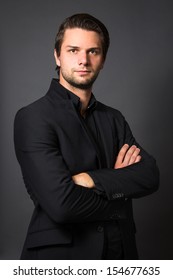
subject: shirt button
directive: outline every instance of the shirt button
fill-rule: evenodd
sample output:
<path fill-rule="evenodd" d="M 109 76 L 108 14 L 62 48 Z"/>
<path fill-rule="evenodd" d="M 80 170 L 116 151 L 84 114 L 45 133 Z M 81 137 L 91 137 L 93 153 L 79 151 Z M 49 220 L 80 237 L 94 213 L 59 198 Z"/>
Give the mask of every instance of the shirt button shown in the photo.
<path fill-rule="evenodd" d="M 97 228 L 97 230 L 99 233 L 103 232 L 104 228 L 103 227 L 99 225 Z"/>

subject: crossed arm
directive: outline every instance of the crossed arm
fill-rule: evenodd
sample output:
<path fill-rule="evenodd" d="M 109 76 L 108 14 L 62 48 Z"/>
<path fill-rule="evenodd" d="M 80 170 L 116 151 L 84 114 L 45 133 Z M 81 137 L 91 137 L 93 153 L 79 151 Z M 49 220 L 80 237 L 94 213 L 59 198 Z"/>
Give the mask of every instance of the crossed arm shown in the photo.
<path fill-rule="evenodd" d="M 71 177 L 71 171 L 63 158 L 62 152 L 57 145 L 57 139 L 56 130 L 52 130 L 55 121 L 50 119 L 51 124 L 44 119 L 37 107 L 26 107 L 19 111 L 15 118 L 14 131 L 14 139 L 16 154 L 21 167 L 23 176 L 27 190 L 35 204 L 40 206 L 54 221 L 59 223 L 70 222 L 105 220 L 109 220 L 112 216 L 123 204 L 124 200 L 116 199 L 116 197 L 135 198 L 147 195 L 157 190 L 159 179 L 159 173 L 154 159 L 143 150 L 139 150 L 129 127 L 121 115 L 117 117 L 117 132 L 119 136 L 118 143 L 122 147 L 112 168 L 103 168 L 86 171 Z M 102 192 L 107 199 L 93 191 L 88 190 L 94 188 Z"/>
<path fill-rule="evenodd" d="M 132 145 L 130 148 L 128 144 L 124 144 L 122 148 L 120 150 L 117 157 L 114 165 L 114 169 L 124 168 L 125 167 L 138 162 L 141 160 L 140 151 L 140 150 L 136 145 Z M 93 180 L 89 174 L 84 172 L 76 175 L 72 176 L 72 178 L 75 184 L 80 185 L 84 187 L 90 188 L 94 188 L 95 186 L 95 184 Z"/>

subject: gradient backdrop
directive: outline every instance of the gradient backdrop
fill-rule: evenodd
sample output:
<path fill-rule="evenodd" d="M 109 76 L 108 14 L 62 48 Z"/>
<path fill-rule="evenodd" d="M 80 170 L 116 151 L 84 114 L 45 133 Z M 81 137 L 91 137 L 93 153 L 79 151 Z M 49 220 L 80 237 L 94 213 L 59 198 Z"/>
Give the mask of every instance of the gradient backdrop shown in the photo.
<path fill-rule="evenodd" d="M 120 110 L 125 116 L 129 123 L 136 138 L 144 148 L 156 158 L 160 169 L 161 177 L 160 190 L 153 195 L 134 201 L 134 212 L 137 229 L 137 242 L 141 259 L 173 259 L 173 186 L 172 182 L 173 168 L 172 140 L 173 136 L 173 115 L 172 111 L 173 101 L 173 0 L 163 0 L 77 0 L 73 1 L 67 0 L 60 1 L 56 0 L 32 0 L 28 1 L 20 0 L 15 1 L 1 0 L 0 15 L 0 121 L 1 128 L 0 133 L 0 224 L 0 259 L 18 259 L 22 247 L 33 208 L 24 186 L 19 166 L 15 156 L 13 144 L 13 123 L 15 114 L 17 110 L 44 95 L 48 88 L 52 77 L 56 77 L 55 66 L 53 55 L 54 39 L 59 25 L 64 18 L 78 12 L 87 12 L 97 17 L 104 22 L 110 33 L 111 45 L 105 66 L 94 87 L 94 93 L 99 100 Z"/>

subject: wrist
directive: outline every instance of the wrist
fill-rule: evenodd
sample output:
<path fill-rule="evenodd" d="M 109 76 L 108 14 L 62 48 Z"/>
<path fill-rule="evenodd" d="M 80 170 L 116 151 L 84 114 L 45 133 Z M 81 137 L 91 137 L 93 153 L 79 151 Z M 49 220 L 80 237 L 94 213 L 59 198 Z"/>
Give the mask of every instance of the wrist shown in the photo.
<path fill-rule="evenodd" d="M 94 188 L 95 186 L 95 184 L 93 180 L 88 173 L 82 173 L 82 176 L 84 176 L 84 178 L 86 185 L 87 188 Z"/>

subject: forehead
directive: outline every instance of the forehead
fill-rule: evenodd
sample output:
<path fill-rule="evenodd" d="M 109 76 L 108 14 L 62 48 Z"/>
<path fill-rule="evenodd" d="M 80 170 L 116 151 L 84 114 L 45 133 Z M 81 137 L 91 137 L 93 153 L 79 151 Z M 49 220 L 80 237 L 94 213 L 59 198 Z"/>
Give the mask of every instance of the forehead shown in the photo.
<path fill-rule="evenodd" d="M 96 47 L 101 47 L 101 39 L 100 35 L 96 32 L 94 31 L 90 31 L 79 28 L 73 28 L 71 29 L 66 29 L 63 40 L 62 45 L 66 46 L 67 45 L 75 46 Z"/>

